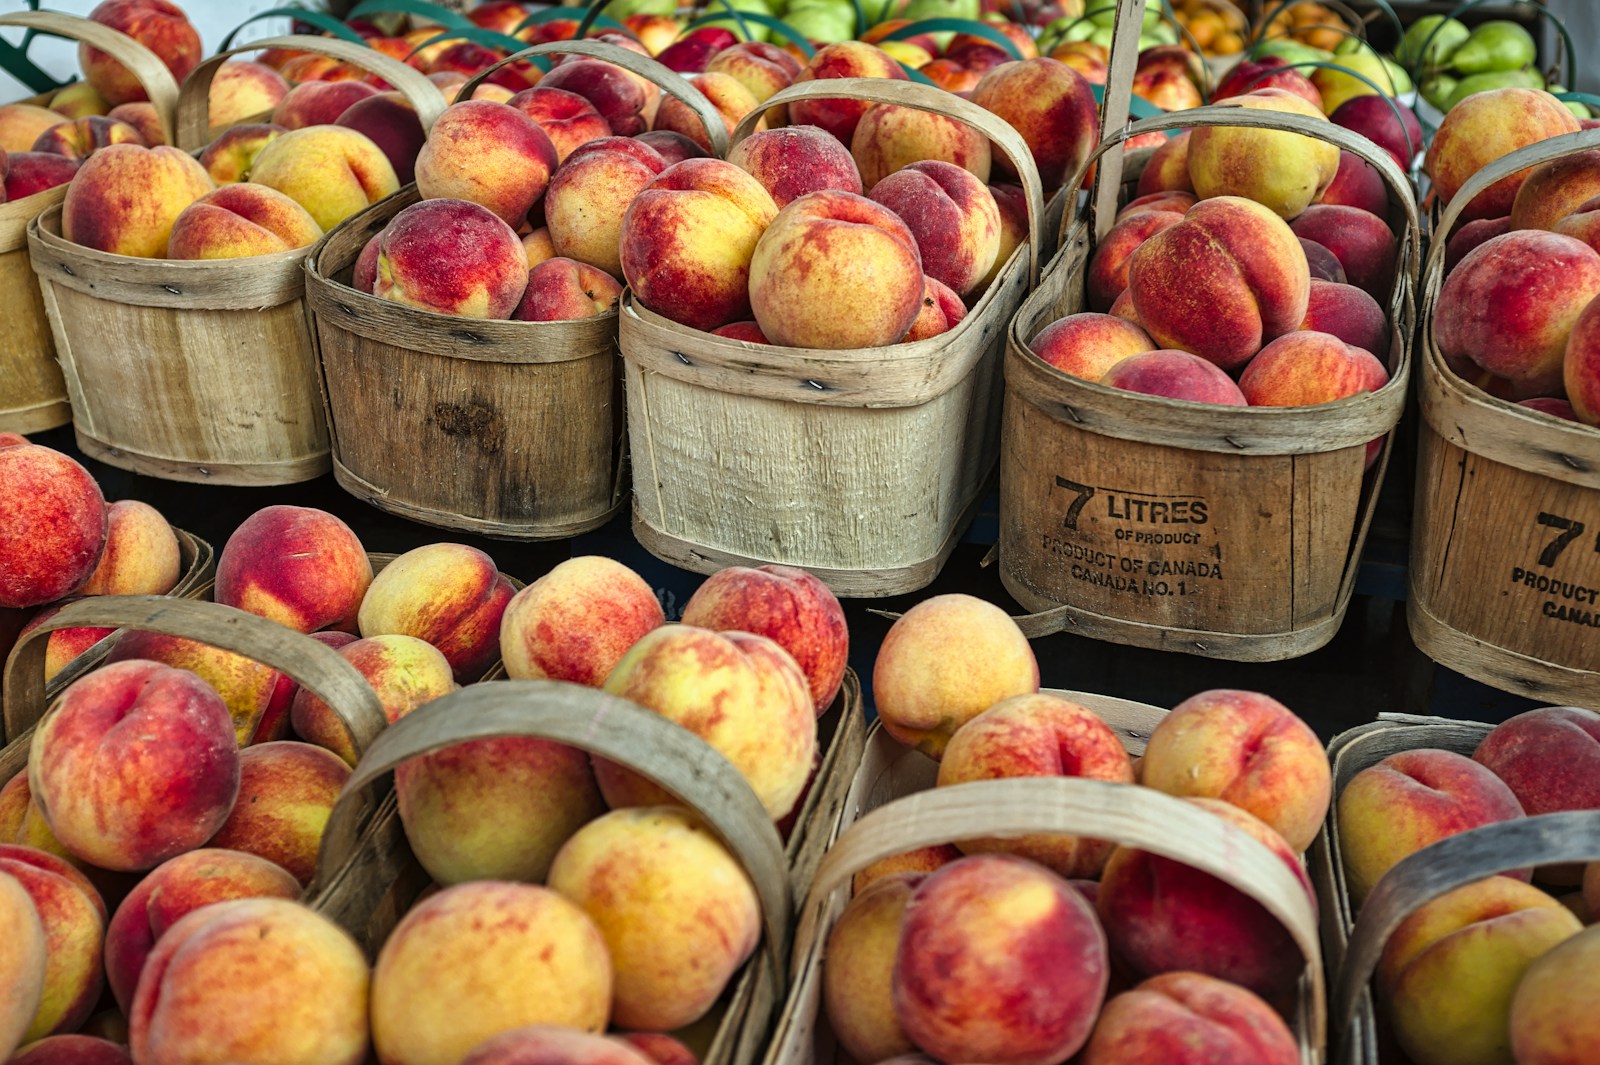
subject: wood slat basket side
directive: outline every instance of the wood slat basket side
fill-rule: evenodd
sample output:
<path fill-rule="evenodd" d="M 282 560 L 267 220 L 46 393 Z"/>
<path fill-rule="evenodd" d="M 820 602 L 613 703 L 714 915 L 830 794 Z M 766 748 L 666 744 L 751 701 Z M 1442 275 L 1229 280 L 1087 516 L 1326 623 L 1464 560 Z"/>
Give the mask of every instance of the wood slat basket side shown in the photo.
<path fill-rule="evenodd" d="M 728 1008 L 702 1061 L 709 1065 L 745 1065 L 754 1060 L 773 1005 L 782 998 L 792 925 L 792 908 L 787 861 L 775 828 L 748 784 L 731 763 L 689 731 L 631 703 L 595 689 L 555 681 L 506 681 L 470 686 L 418 708 L 385 730 L 366 752 L 336 804 L 324 834 L 318 874 L 309 891 L 310 905 L 352 930 L 373 955 L 387 930 L 370 925 L 379 901 L 391 891 L 391 877 L 409 858 L 391 796 L 365 832 L 358 832 L 358 799 L 399 764 L 460 742 L 503 737 L 538 737 L 568 744 L 635 770 L 675 795 L 698 814 L 744 866 L 755 887 L 762 909 L 763 941 L 727 996 Z"/>
<path fill-rule="evenodd" d="M 303 300 L 303 264 L 310 248 L 232 260 L 182 261 L 106 254 L 73 243 L 62 236 L 60 206 L 29 223 L 28 245 L 72 403 L 77 443 L 87 454 L 123 469 L 171 480 L 248 486 L 293 483 L 317 476 L 329 468 L 327 433 L 317 390 L 315 364 Z M 397 61 L 374 50 L 312 37 L 290 36 L 253 42 L 245 51 L 275 46 L 331 51 L 415 94 L 412 104 L 424 120 L 443 108 L 438 88 Z M 207 79 L 224 57 L 207 60 Z"/>
<path fill-rule="evenodd" d="M 63 201 L 67 190 L 64 185 L 0 205 L 0 307 L 5 307 L 5 326 L 0 331 L 0 432 L 37 433 L 68 423 L 72 416 L 65 379 L 56 359 L 54 342 L 40 288 L 29 261 L 27 235 L 29 223 L 41 213 Z M 15 26 L 91 43 L 125 64 L 144 87 L 170 139 L 173 109 L 179 89 L 163 61 L 136 40 L 111 28 L 85 19 L 52 11 L 23 11 L 0 14 L 0 26 Z"/>
<path fill-rule="evenodd" d="M 1387 441 L 1373 471 L 1364 471 L 1367 442 L 1390 434 L 1404 410 L 1410 371 L 1409 341 L 1420 239 L 1411 183 L 1386 153 L 1331 123 L 1268 111 L 1212 106 L 1140 122 L 1101 142 L 1102 181 L 1122 164 L 1114 146 L 1139 133 L 1203 126 L 1244 126 L 1302 132 L 1359 155 L 1383 175 L 1393 205 L 1404 214 L 1396 277 L 1387 310 L 1393 328 L 1388 363 L 1391 381 L 1377 391 L 1310 408 L 1218 407 L 1133 394 L 1067 375 L 1043 362 L 1028 345 L 1045 324 L 1084 309 L 1084 274 L 1094 246 L 1114 217 L 1116 188 L 1097 186 L 1093 196 L 1112 198 L 1080 216 L 1042 282 L 1014 319 L 1007 358 L 1001 470 L 1000 575 L 1010 593 L 1034 614 L 1018 621 L 1031 636 L 1067 629 L 1114 642 L 1242 661 L 1280 660 L 1309 653 L 1333 637 L 1349 604 L 1361 553 L 1391 449 Z"/>
<path fill-rule="evenodd" d="M 1302 885 L 1260 844 L 1191 804 L 1141 787 L 1077 779 L 1021 778 L 934 788 L 938 764 L 895 741 L 879 726 L 873 727 L 860 768 L 852 783 L 834 841 L 802 905 L 793 954 L 791 990 L 763 1065 L 847 1065 L 849 1057 L 837 1046 L 822 1007 L 822 971 L 827 937 L 848 901 L 852 876 L 875 861 L 912 849 L 977 836 L 1017 836 L 1039 832 L 1086 834 L 1146 849 L 1214 874 L 1260 901 L 1289 929 L 1307 958 L 1295 1016 L 1290 1019 L 1306 1065 L 1321 1063 L 1325 1029 L 1323 971 L 1314 910 Z M 1165 711 L 1144 704 L 1085 693 L 1049 691 L 1091 709 L 1116 732 L 1131 755 L 1138 756 Z"/>
<path fill-rule="evenodd" d="M 1444 280 L 1445 241 L 1434 241 L 1424 275 L 1420 370 L 1421 424 L 1407 610 L 1412 639 L 1430 658 L 1478 681 L 1531 698 L 1600 708 L 1600 429 L 1549 417 L 1492 397 L 1458 377 L 1445 360 L 1432 324 Z M 1511 154 L 1478 171 L 1439 216 L 1439 232 L 1448 233 L 1472 198 L 1488 184 L 1524 168 L 1600 147 L 1600 132 L 1588 130 L 1549 139 Z"/>
<path fill-rule="evenodd" d="M 930 111 L 978 128 L 1019 170 L 1029 203 L 1030 234 L 961 323 L 945 334 L 921 341 L 860 350 L 831 351 L 744 343 L 689 329 L 650 311 L 628 294 L 621 310 L 619 341 L 626 364 L 630 449 L 634 476 L 634 531 L 643 546 L 667 562 L 704 574 L 730 564 L 780 563 L 809 569 L 841 596 L 879 596 L 914 591 L 933 580 L 971 519 L 998 447 L 998 377 L 1006 323 L 1035 279 L 1044 200 L 1030 152 L 1013 129 L 980 107 L 927 86 L 881 79 L 839 79 L 794 84 L 772 97 L 771 105 L 838 96 Z M 763 112 L 757 110 L 734 129 L 733 144 L 754 132 Z"/>

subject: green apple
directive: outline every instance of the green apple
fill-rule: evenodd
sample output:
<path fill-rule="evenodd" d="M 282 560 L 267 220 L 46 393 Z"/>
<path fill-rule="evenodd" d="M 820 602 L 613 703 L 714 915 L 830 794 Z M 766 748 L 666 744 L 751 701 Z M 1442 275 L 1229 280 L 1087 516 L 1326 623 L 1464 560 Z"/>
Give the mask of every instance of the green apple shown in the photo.
<path fill-rule="evenodd" d="M 1469 38 L 1471 32 L 1466 25 L 1455 19 L 1435 14 L 1421 17 L 1409 27 L 1396 51 L 1395 58 L 1407 67 L 1436 66 L 1448 63 L 1455 50 Z"/>
<path fill-rule="evenodd" d="M 1451 54 L 1450 65 L 1461 75 L 1470 75 L 1512 71 L 1527 66 L 1535 61 L 1537 50 L 1536 43 L 1530 33 L 1520 24 L 1506 20 L 1492 20 L 1483 23 L 1472 30 L 1468 38 Z"/>

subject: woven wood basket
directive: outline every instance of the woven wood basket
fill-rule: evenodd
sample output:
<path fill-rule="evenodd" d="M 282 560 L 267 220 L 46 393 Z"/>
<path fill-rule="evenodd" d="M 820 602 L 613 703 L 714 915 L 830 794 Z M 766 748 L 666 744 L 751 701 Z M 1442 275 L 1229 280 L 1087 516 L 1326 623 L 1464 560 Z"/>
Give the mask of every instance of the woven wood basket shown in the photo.
<path fill-rule="evenodd" d="M 61 234 L 61 208 L 56 205 L 29 224 L 28 243 L 71 399 L 78 445 L 84 452 L 111 465 L 165 479 L 246 486 L 291 483 L 315 477 L 329 468 L 327 434 L 317 393 L 315 365 L 303 301 L 306 248 L 242 259 L 205 261 L 149 259 L 98 252 L 67 241 Z M 418 72 L 371 49 L 336 40 L 295 36 L 253 42 L 247 50 L 278 47 L 321 51 L 377 73 L 407 95 L 426 128 L 445 106 L 437 88 Z M 229 52 L 203 63 L 186 85 L 192 108 L 202 108 L 214 71 Z"/>
<path fill-rule="evenodd" d="M 1144 788 L 1073 778 L 1021 778 L 934 788 L 938 764 L 901 745 L 876 725 L 846 798 L 845 814 L 801 908 L 794 949 L 792 987 L 763 1065 L 849 1065 L 849 1056 L 837 1045 L 822 1007 L 822 971 L 827 937 L 848 902 L 852 876 L 870 864 L 911 849 L 968 838 L 1055 832 L 1094 836 L 1145 849 L 1210 872 L 1253 897 L 1284 923 L 1307 958 L 1291 1027 L 1299 1040 L 1305 1065 L 1323 1061 L 1325 1018 L 1324 978 L 1315 911 L 1301 884 L 1260 843 L 1189 803 Z M 1144 704 L 1078 692 L 1050 692 L 1090 708 L 1115 730 L 1132 756 L 1142 755 L 1148 736 L 1166 712 Z"/>
<path fill-rule="evenodd" d="M 56 359 L 55 346 L 40 288 L 28 259 L 27 229 L 36 216 L 65 199 L 65 184 L 18 200 L 0 204 L 0 307 L 4 307 L 4 328 L 0 330 L 0 431 L 35 433 L 66 424 L 72 418 L 66 383 Z M 22 11 L 0 15 L 0 24 L 42 31 L 91 44 L 117 59 L 135 75 L 145 90 L 171 140 L 178 85 L 162 61 L 134 39 L 102 24 L 51 11 Z M 24 101 L 45 107 L 47 97 Z"/>
<path fill-rule="evenodd" d="M 1600 429 L 1557 420 L 1490 396 L 1458 377 L 1445 363 L 1432 326 L 1444 274 L 1445 241 L 1434 240 L 1424 275 L 1420 380 L 1422 414 L 1409 578 L 1408 621 L 1415 644 L 1435 661 L 1486 684 L 1532 698 L 1600 708 Z M 1436 232 L 1449 233 L 1464 206 L 1490 182 L 1536 164 L 1600 146 L 1600 131 L 1583 131 L 1546 140 L 1497 160 L 1474 175 L 1444 210 Z"/>
<path fill-rule="evenodd" d="M 412 186 L 362 212 L 335 229 L 307 260 L 306 283 L 336 479 L 345 490 L 382 510 L 425 524 L 517 540 L 567 538 L 598 527 L 615 515 L 627 498 L 627 479 L 615 311 L 582 320 L 550 322 L 483 321 L 413 309 L 349 287 L 350 272 L 364 245 L 399 212 L 422 198 Z M 536 55 L 571 53 L 606 59 L 647 77 L 697 110 L 715 139 L 724 135 L 723 121 L 702 94 L 667 68 L 635 53 L 599 42 L 577 41 L 525 49 L 463 85 L 462 96 L 501 65 Z"/>

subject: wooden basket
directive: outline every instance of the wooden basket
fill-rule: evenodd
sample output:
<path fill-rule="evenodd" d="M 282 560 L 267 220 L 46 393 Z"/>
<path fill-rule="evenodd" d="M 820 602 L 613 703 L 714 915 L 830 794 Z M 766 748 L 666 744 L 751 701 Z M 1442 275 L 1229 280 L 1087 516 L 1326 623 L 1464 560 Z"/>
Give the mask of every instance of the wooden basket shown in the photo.
<path fill-rule="evenodd" d="M 1031 636 L 1067 629 L 1114 642 L 1239 661 L 1272 661 L 1303 655 L 1327 643 L 1338 629 L 1353 593 L 1362 548 L 1393 443 L 1388 441 L 1371 476 L 1364 476 L 1365 444 L 1393 430 L 1405 406 L 1419 239 L 1412 187 L 1393 159 L 1362 137 L 1335 125 L 1277 112 L 1218 106 L 1142 121 L 1103 140 L 1093 208 L 1078 220 L 1057 258 L 1012 325 L 1007 361 L 1000 504 L 1000 576 L 1012 595 L 1034 614 L 1019 621 Z M 1281 408 L 1202 405 L 1126 392 L 1070 376 L 1046 364 L 1027 345 L 1047 323 L 1084 309 L 1084 277 L 1093 247 L 1112 225 L 1122 162 L 1113 146 L 1139 133 L 1202 126 L 1245 126 L 1301 132 L 1355 153 L 1379 171 L 1407 222 L 1399 237 L 1400 263 L 1387 311 L 1394 330 L 1387 385 L 1377 391 L 1314 407 Z"/>
<path fill-rule="evenodd" d="M 37 215 L 65 199 L 65 184 L 19 200 L 0 203 L 0 306 L 5 307 L 4 328 L 0 330 L 0 432 L 36 433 L 66 424 L 72 418 L 66 385 L 59 367 L 46 309 L 27 254 L 27 227 Z M 177 84 L 161 59 L 129 36 L 87 19 L 49 11 L 24 11 L 0 15 L 0 26 L 17 26 L 90 43 L 114 57 L 132 72 L 144 88 L 171 140 L 174 107 L 179 93 Z"/>
<path fill-rule="evenodd" d="M 839 79 L 797 83 L 772 96 L 767 105 L 840 97 L 915 108 L 957 119 L 987 135 L 1020 172 L 1029 203 L 1030 234 L 960 325 L 936 338 L 876 348 L 834 351 L 743 343 L 680 326 L 625 295 L 618 336 L 626 364 L 630 446 L 635 477 L 634 530 L 642 546 L 669 563 L 704 574 L 729 565 L 786 564 L 810 570 L 840 596 L 884 596 L 919 590 L 934 579 L 973 516 L 997 451 L 998 378 L 1005 326 L 1036 276 L 1042 192 L 1028 147 L 1008 124 L 968 101 L 926 86 L 883 79 Z M 753 132 L 765 109 L 748 114 L 732 135 L 735 144 Z"/>
<path fill-rule="evenodd" d="M 350 272 L 365 243 L 421 195 L 411 186 L 339 225 L 306 261 L 306 285 L 336 478 L 342 488 L 380 509 L 423 524 L 518 540 L 564 539 L 602 526 L 622 507 L 627 491 L 614 311 L 578 321 L 532 322 L 475 320 L 410 308 L 349 287 Z M 504 63 L 555 52 L 597 56 L 646 76 L 698 110 L 715 138 L 724 132 L 722 120 L 702 94 L 660 64 L 614 45 L 580 41 L 532 47 L 507 58 L 462 87 L 462 95 Z"/>
<path fill-rule="evenodd" d="M 1430 658 L 1476 680 L 1529 698 L 1600 708 L 1600 429 L 1552 418 L 1490 396 L 1456 376 L 1443 360 L 1433 328 L 1433 316 L 1444 278 L 1445 241 L 1434 240 L 1423 281 L 1420 437 L 1407 612 L 1412 639 Z M 1476 173 L 1444 210 L 1437 232 L 1448 234 L 1466 204 L 1492 180 L 1571 153 L 1600 147 L 1600 132 L 1583 131 L 1546 140 L 1503 157 Z"/>
<path fill-rule="evenodd" d="M 303 302 L 305 248 L 243 259 L 204 261 L 149 259 L 93 251 L 62 238 L 59 204 L 28 225 L 28 243 L 70 395 L 78 445 L 86 454 L 120 468 L 171 480 L 237 485 L 284 484 L 313 478 L 328 469 L 328 438 L 316 389 L 316 372 Z M 426 127 L 443 107 L 443 97 L 425 77 L 377 51 L 341 41 L 297 36 L 253 42 L 246 51 L 278 46 L 323 51 L 377 73 L 408 95 Z M 192 98 L 205 96 L 222 54 L 202 65 L 185 86 Z"/>
<path fill-rule="evenodd" d="M 852 876 L 872 863 L 908 850 L 968 837 L 1055 832 L 1090 835 L 1145 849 L 1209 872 L 1256 899 L 1285 924 L 1308 959 L 1292 1024 L 1306 1065 L 1322 1062 L 1325 1029 L 1323 974 L 1315 913 L 1302 885 L 1259 842 L 1187 802 L 1145 788 L 1072 778 L 1019 778 L 934 788 L 938 765 L 875 727 L 846 799 L 845 816 L 802 905 L 794 947 L 792 989 L 763 1065 L 846 1065 L 851 1060 L 836 1044 L 822 1007 L 822 969 L 827 937 L 848 901 Z M 1166 712 L 1144 704 L 1075 692 L 1050 692 L 1088 707 L 1110 725 L 1132 755 L 1141 756 L 1150 733 Z"/>

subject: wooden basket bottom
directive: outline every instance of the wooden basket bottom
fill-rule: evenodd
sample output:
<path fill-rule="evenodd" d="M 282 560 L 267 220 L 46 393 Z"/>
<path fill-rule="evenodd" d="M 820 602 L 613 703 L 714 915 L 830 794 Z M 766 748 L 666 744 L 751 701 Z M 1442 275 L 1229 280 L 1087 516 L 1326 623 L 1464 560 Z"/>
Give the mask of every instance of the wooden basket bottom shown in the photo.
<path fill-rule="evenodd" d="M 1435 662 L 1479 682 L 1535 700 L 1600 708 L 1600 672 L 1555 664 L 1494 645 L 1456 629 L 1433 613 L 1419 595 L 1414 583 L 1407 605 L 1407 620 L 1412 640 L 1420 650 Z"/>
<path fill-rule="evenodd" d="M 71 407 L 64 397 L 60 399 L 49 399 L 20 407 L 0 408 L 0 432 L 13 432 L 26 435 L 46 431 L 67 424 L 71 421 Z"/>
<path fill-rule="evenodd" d="M 1236 633 L 1176 628 L 1127 620 L 1060 603 L 1035 593 L 1013 577 L 1002 564 L 999 576 L 1008 592 L 1029 611 L 1052 614 L 1052 620 L 1059 620 L 1059 630 L 1113 643 L 1188 654 L 1214 659 L 1243 662 L 1273 662 L 1304 656 L 1328 644 L 1337 632 L 1349 607 L 1350 596 L 1347 591 L 1331 614 L 1297 630 L 1274 633 Z"/>
<path fill-rule="evenodd" d="M 84 453 L 109 465 L 137 473 L 175 481 L 248 487 L 298 483 L 316 478 L 330 470 L 330 452 L 326 449 L 297 458 L 265 463 L 200 462 L 145 454 L 92 437 L 79 425 L 74 426 L 77 444 Z"/>
<path fill-rule="evenodd" d="M 730 566 L 788 565 L 807 570 L 821 580 L 839 597 L 871 598 L 892 596 L 918 591 L 934 581 L 979 511 L 983 500 L 981 494 L 965 507 L 939 548 L 931 557 L 909 565 L 883 569 L 844 569 L 810 565 L 804 560 L 762 558 L 725 551 L 680 538 L 653 526 L 639 506 L 634 506 L 632 524 L 636 539 L 650 553 L 665 562 L 693 572 L 709 574 Z"/>

